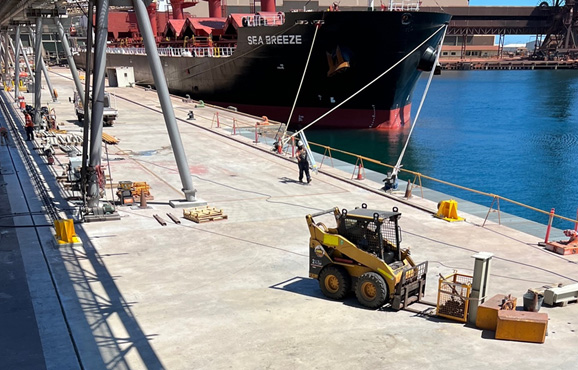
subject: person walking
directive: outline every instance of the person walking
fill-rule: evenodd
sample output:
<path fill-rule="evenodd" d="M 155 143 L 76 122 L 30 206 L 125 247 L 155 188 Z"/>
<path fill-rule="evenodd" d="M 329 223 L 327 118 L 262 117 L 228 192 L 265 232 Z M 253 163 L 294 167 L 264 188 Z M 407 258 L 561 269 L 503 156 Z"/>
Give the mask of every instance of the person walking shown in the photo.
<path fill-rule="evenodd" d="M 25 128 L 27 135 L 27 139 L 25 140 L 29 141 L 34 140 L 34 124 L 31 117 L 29 113 L 25 113 Z"/>
<path fill-rule="evenodd" d="M 308 157 L 307 152 L 301 142 L 299 142 L 298 145 L 297 158 L 299 170 L 299 182 L 302 183 L 303 181 L 303 175 L 305 174 L 307 179 L 307 183 L 311 183 L 311 177 L 310 177 Z"/>
<path fill-rule="evenodd" d="M 0 126 L 0 141 L 1 145 L 8 145 L 9 143 L 8 132 L 7 128 L 2 126 L 1 128 Z"/>

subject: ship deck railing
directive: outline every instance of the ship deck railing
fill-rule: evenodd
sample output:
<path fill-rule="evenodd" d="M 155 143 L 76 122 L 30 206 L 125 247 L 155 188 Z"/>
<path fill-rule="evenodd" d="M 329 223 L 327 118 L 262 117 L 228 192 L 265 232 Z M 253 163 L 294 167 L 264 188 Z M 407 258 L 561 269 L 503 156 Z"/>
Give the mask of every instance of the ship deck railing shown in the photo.
<path fill-rule="evenodd" d="M 421 1 L 411 0 L 390 0 L 389 7 L 387 8 L 391 11 L 419 11 L 419 6 L 420 8 Z"/>
<path fill-rule="evenodd" d="M 177 48 L 167 47 L 169 48 L 157 48 L 159 56 L 185 57 L 231 57 L 236 47 L 199 47 Z M 107 48 L 107 53 L 111 54 L 134 55 L 146 55 L 146 51 L 145 48 Z"/>
<path fill-rule="evenodd" d="M 275 26 L 282 25 L 285 21 L 285 16 L 283 12 L 279 12 L 275 14 L 257 14 L 249 16 L 243 17 L 242 22 L 243 27 L 269 26 Z"/>

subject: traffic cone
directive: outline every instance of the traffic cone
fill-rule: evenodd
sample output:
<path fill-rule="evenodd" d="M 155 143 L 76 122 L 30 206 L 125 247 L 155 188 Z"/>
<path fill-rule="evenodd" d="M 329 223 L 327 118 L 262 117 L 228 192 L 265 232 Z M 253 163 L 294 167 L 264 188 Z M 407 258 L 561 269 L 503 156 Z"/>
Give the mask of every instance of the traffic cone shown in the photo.
<path fill-rule="evenodd" d="M 363 180 L 365 179 L 364 174 L 364 169 L 362 164 L 361 162 L 358 166 L 358 169 L 357 180 Z M 362 172 L 363 170 L 363 174 Z"/>

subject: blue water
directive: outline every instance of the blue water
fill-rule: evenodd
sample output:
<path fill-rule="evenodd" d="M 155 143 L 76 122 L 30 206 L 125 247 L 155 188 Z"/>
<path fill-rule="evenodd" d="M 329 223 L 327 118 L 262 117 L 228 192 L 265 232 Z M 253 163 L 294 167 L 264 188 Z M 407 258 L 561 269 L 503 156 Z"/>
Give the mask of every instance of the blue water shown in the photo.
<path fill-rule="evenodd" d="M 578 71 L 443 71 L 442 75 L 434 78 L 403 161 L 403 168 L 466 187 L 498 195 L 546 211 L 555 208 L 557 214 L 575 220 L 578 203 Z M 396 163 L 409 131 L 407 127 L 401 130 L 380 132 L 366 130 L 346 131 L 306 131 L 309 141 L 360 154 L 392 165 Z M 424 186 L 484 205 L 489 207 L 493 199 L 428 181 Z M 549 216 L 501 201 L 500 210 L 542 223 L 548 223 Z M 427 80 L 425 75 L 417 85 L 413 100 L 414 117 Z M 555 220 L 554 226 L 562 228 L 573 228 L 573 223 Z M 402 173 L 400 177 L 407 180 L 409 176 Z"/>

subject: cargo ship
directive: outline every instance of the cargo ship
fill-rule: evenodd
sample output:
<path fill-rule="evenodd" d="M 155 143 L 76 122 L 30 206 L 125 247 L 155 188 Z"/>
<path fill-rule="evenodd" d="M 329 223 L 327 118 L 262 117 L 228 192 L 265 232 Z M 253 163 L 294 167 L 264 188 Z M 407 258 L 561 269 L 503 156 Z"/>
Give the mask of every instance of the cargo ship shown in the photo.
<path fill-rule="evenodd" d="M 171 93 L 252 114 L 288 124 L 293 128 L 306 126 L 345 100 L 351 99 L 317 122 L 312 128 L 369 129 L 385 129 L 399 127 L 409 122 L 412 92 L 422 71 L 431 71 L 435 63 L 435 50 L 443 35 L 442 28 L 451 20 L 449 13 L 419 12 L 419 2 L 404 1 L 397 9 L 393 3 L 379 11 L 339 11 L 335 8 L 324 11 L 276 12 L 274 0 L 261 1 L 261 12 L 221 16 L 221 7 L 213 4 L 219 0 L 209 0 L 209 17 L 184 17 L 181 8 L 183 0 L 173 1 L 173 19 L 166 15 L 163 26 L 155 26 L 160 17 L 153 4 L 148 7 L 152 26 L 156 33 L 158 50 L 168 86 Z M 133 66 L 136 83 L 142 85 L 155 85 L 137 27 L 135 13 L 129 12 L 109 12 L 109 24 L 118 30 L 109 30 L 106 67 Z M 82 50 L 74 59 L 81 69 L 86 63 Z M 378 77 L 402 59 L 398 65 L 382 77 Z"/>

